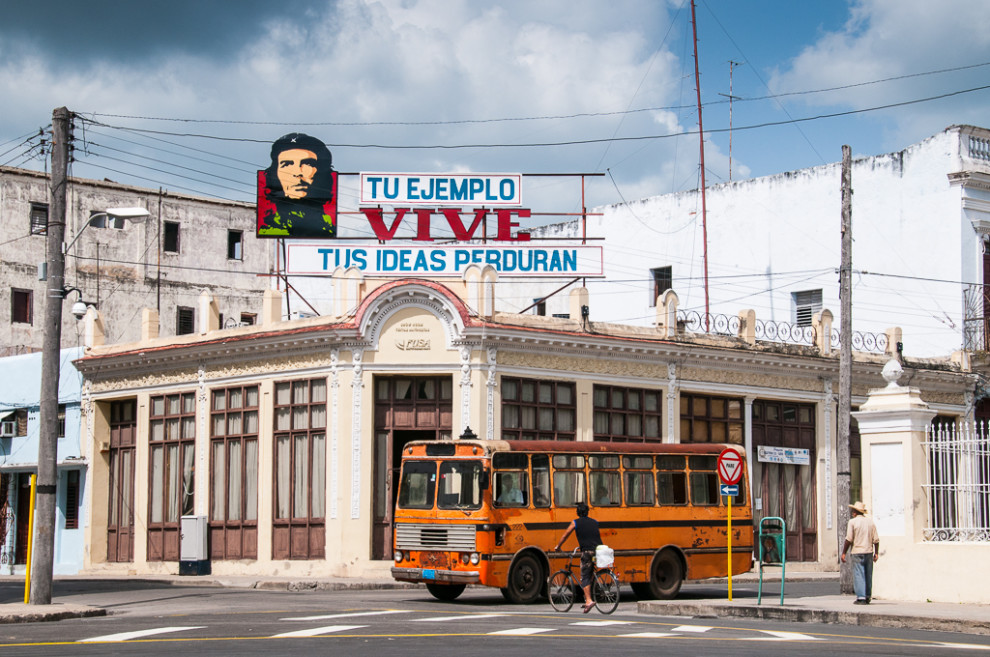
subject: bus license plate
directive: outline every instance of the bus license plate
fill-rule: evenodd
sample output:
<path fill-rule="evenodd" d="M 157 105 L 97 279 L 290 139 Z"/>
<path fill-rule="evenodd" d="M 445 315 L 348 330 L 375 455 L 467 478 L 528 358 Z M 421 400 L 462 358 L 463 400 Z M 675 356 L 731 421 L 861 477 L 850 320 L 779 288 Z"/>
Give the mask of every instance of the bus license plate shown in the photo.
<path fill-rule="evenodd" d="M 436 579 L 436 575 L 435 570 L 431 569 L 424 569 L 422 572 L 423 579 L 427 579 L 432 580 Z"/>

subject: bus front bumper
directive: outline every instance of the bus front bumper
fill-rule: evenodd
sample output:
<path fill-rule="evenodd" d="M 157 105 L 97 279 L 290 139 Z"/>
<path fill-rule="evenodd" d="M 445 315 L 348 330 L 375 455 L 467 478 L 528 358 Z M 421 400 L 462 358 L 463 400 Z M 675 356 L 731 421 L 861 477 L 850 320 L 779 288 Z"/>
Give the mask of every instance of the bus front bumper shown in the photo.
<path fill-rule="evenodd" d="M 480 582 L 480 573 L 476 571 L 462 571 L 415 568 L 405 568 L 391 567 L 391 574 L 396 581 L 419 582 L 438 582 L 471 584 Z"/>

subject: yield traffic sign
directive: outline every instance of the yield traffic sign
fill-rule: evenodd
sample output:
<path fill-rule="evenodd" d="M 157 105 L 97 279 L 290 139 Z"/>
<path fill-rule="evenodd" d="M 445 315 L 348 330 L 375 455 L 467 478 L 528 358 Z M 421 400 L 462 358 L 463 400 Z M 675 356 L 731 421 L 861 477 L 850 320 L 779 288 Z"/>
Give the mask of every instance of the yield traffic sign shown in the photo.
<path fill-rule="evenodd" d="M 717 465 L 717 469 L 719 477 L 722 483 L 731 485 L 736 484 L 741 480 L 743 471 L 741 458 L 735 450 L 730 449 L 726 449 L 718 455 Z"/>

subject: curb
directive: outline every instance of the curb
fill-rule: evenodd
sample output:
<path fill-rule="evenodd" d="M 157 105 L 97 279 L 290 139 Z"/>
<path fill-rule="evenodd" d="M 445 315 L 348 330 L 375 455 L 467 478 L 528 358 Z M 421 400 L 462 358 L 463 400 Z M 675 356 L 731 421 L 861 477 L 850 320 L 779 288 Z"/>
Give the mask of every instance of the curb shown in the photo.
<path fill-rule="evenodd" d="M 83 606 L 76 606 L 72 608 L 18 611 L 13 613 L 0 610 L 0 624 L 26 623 L 33 622 L 49 622 L 75 618 L 108 616 L 107 610 L 103 608 Z"/>
<path fill-rule="evenodd" d="M 897 628 L 950 632 L 990 636 L 990 621 L 980 621 L 961 619 L 880 613 L 865 613 L 798 607 L 708 604 L 646 601 L 637 603 L 637 611 L 644 614 L 701 618 L 737 618 L 804 623 L 837 624 L 870 627 Z"/>

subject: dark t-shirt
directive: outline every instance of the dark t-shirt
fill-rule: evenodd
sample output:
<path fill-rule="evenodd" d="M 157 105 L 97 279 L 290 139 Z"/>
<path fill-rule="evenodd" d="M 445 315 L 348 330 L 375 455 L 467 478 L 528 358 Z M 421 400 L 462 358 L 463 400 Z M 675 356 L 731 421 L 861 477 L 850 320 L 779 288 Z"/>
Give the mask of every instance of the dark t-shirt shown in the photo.
<path fill-rule="evenodd" d="M 575 531 L 578 541 L 580 550 L 585 551 L 592 551 L 596 549 L 598 545 L 602 544 L 599 528 L 599 523 L 595 520 L 589 517 L 579 517 L 574 520 L 575 526 Z"/>

